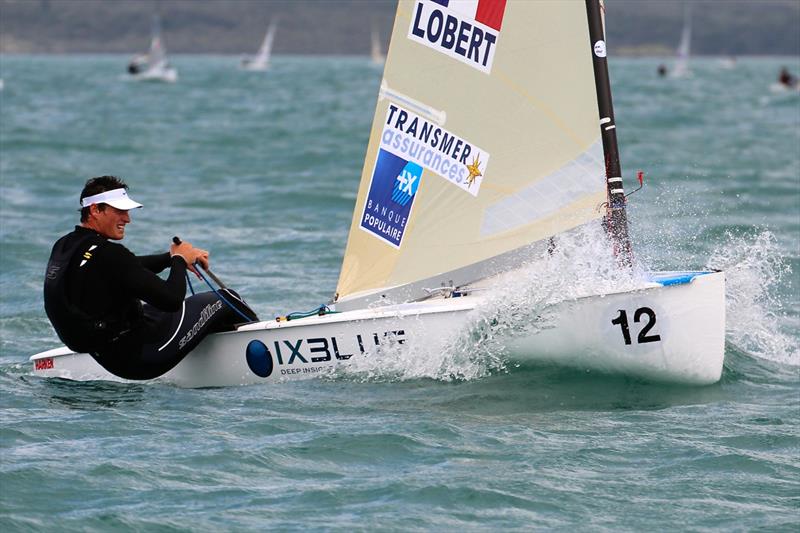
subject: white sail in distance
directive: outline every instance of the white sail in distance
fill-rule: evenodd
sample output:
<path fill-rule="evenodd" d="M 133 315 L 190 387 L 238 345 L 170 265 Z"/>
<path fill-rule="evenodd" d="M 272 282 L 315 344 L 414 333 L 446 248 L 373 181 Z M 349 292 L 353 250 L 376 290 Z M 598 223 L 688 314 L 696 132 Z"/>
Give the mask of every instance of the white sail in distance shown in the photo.
<path fill-rule="evenodd" d="M 153 15 L 151 33 L 151 39 L 150 48 L 148 54 L 148 68 L 158 68 L 166 61 L 166 51 L 161 36 L 160 19 L 158 15 Z"/>
<path fill-rule="evenodd" d="M 683 5 L 683 24 L 680 42 L 676 54 L 676 61 L 673 73 L 674 77 L 683 77 L 689 73 L 689 66 L 691 39 L 691 7 L 686 1 Z"/>
<path fill-rule="evenodd" d="M 269 66 L 270 62 L 273 44 L 277 27 L 277 21 L 272 21 L 269 25 L 266 33 L 257 53 L 254 57 L 245 59 L 243 62 L 243 66 L 249 70 L 267 70 Z"/>
<path fill-rule="evenodd" d="M 423 297 L 422 286 L 459 285 L 514 265 L 514 252 L 601 216 L 606 195 L 603 157 L 586 8 L 584 2 L 508 0 L 399 0 L 380 95 L 377 105 L 337 291 L 337 308 L 363 304 L 393 291 L 405 298 Z"/>
<path fill-rule="evenodd" d="M 370 54 L 372 63 L 376 65 L 383 65 L 385 61 L 385 57 L 383 54 L 381 49 L 380 38 L 378 31 L 374 23 L 371 32 L 371 52 Z"/>

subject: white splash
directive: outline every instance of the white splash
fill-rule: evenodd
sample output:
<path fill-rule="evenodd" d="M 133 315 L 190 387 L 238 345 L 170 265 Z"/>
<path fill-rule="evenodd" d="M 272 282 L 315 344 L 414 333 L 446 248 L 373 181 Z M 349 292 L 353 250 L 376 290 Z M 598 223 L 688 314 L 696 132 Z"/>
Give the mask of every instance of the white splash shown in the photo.
<path fill-rule="evenodd" d="M 776 292 L 781 283 L 791 274 L 791 268 L 783 258 L 776 238 L 770 231 L 763 231 L 754 237 L 738 236 L 728 233 L 726 242 L 713 252 L 708 262 L 709 267 L 723 270 L 726 274 L 726 288 L 727 340 L 739 348 L 752 355 L 776 362 L 793 365 L 800 365 L 800 354 L 796 339 L 784 331 L 791 330 L 798 331 L 798 320 L 787 315 L 786 311 Z"/>
<path fill-rule="evenodd" d="M 508 362 L 505 352 L 506 343 L 512 338 L 548 327 L 553 317 L 552 309 L 555 304 L 587 296 L 629 290 L 643 286 L 644 280 L 640 268 L 629 269 L 619 268 L 606 235 L 599 224 L 591 224 L 559 236 L 551 252 L 543 251 L 511 274 L 494 279 L 486 291 L 480 293 L 482 304 L 469 314 L 462 328 L 447 335 L 437 332 L 414 344 L 382 348 L 378 354 L 352 359 L 338 371 L 336 375 L 363 380 L 402 380 L 426 378 L 446 381 L 475 379 L 506 370 Z"/>

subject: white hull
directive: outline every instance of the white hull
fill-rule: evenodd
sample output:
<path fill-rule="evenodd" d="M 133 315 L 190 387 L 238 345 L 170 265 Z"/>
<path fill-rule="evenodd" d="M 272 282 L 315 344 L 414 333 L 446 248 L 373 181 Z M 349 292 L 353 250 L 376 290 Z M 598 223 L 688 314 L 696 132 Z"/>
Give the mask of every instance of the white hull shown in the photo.
<path fill-rule="evenodd" d="M 269 66 L 270 66 L 268 62 L 261 62 L 254 60 L 243 60 L 240 65 L 240 68 L 245 71 L 262 72 L 269 70 Z"/>
<path fill-rule="evenodd" d="M 177 81 L 178 77 L 176 69 L 172 67 L 153 67 L 138 73 L 128 75 L 129 79 L 136 81 L 146 81 L 157 82 L 174 83 Z"/>
<path fill-rule="evenodd" d="M 671 77 L 677 79 L 692 77 L 692 73 L 689 69 L 687 63 L 679 63 L 674 69 L 670 76 Z"/>
<path fill-rule="evenodd" d="M 790 86 L 777 82 L 770 85 L 770 91 L 774 93 L 781 94 L 785 94 L 800 93 L 800 83 Z"/>
<path fill-rule="evenodd" d="M 691 277 L 691 281 L 665 286 L 656 282 L 630 292 L 594 296 L 562 303 L 552 310 L 555 318 L 542 328 L 536 327 L 536 317 L 531 318 L 531 328 L 523 327 L 504 343 L 512 361 L 547 361 L 567 366 L 640 377 L 653 380 L 698 385 L 714 383 L 720 379 L 724 356 L 725 316 L 724 273 L 718 272 Z M 233 386 L 311 378 L 348 363 L 349 358 L 392 356 L 393 350 L 419 350 L 420 356 L 439 346 L 446 349 L 448 341 L 469 334 L 477 319 L 476 310 L 483 300 L 475 295 L 310 317 L 286 322 L 268 321 L 246 325 L 236 331 L 211 335 L 176 367 L 157 380 L 185 387 Z M 31 356 L 35 375 L 80 380 L 120 380 L 103 369 L 89 356 L 61 348 Z M 248 364 L 248 344 L 251 360 Z"/>

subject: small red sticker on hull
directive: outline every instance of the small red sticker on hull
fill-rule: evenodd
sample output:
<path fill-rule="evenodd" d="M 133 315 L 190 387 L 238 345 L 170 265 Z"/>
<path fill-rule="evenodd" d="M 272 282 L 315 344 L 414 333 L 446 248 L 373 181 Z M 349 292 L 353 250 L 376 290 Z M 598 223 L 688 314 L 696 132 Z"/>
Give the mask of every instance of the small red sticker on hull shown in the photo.
<path fill-rule="evenodd" d="M 50 369 L 54 369 L 54 362 L 53 358 L 46 358 L 40 359 L 35 361 L 35 370 L 38 371 Z"/>

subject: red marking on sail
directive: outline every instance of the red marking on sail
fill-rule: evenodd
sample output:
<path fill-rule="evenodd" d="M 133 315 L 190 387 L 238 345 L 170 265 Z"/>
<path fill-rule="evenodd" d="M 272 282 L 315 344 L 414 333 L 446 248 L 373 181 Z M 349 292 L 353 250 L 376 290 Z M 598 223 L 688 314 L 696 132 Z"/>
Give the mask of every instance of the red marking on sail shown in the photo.
<path fill-rule="evenodd" d="M 501 29 L 502 22 L 506 5 L 506 0 L 479 0 L 475 18 L 475 20 L 498 31 Z"/>

